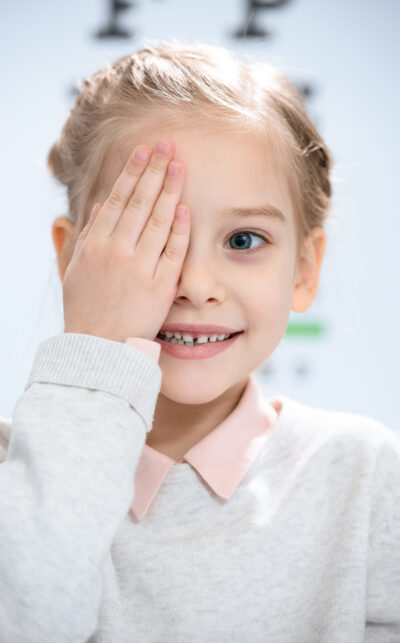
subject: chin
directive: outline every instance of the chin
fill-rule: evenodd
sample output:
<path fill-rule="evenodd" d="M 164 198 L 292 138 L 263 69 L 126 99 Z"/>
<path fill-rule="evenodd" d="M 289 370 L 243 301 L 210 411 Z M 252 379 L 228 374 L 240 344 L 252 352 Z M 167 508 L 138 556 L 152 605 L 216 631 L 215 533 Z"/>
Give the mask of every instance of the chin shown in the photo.
<path fill-rule="evenodd" d="M 160 394 L 172 401 L 178 404 L 196 405 L 205 404 L 212 401 L 224 393 L 227 387 L 222 385 L 222 382 L 218 385 L 210 379 L 200 379 L 196 381 L 191 380 L 181 384 L 177 379 L 167 381 L 166 377 L 162 382 Z"/>

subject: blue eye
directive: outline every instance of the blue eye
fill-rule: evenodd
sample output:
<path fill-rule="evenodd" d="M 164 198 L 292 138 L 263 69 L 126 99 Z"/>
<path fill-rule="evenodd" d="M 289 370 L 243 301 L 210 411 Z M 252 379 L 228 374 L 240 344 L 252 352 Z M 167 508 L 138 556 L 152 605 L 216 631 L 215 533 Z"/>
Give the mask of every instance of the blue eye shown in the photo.
<path fill-rule="evenodd" d="M 240 246 L 237 248 L 230 248 L 235 250 L 237 249 L 241 250 L 245 253 L 255 252 L 265 244 L 261 244 L 253 248 L 245 248 L 247 242 L 246 237 L 252 236 L 261 238 L 267 245 L 271 243 L 267 238 L 261 235 L 255 233 L 248 230 L 240 230 L 231 235 L 230 239 L 239 238 L 239 245 L 237 241 L 235 243 Z"/>

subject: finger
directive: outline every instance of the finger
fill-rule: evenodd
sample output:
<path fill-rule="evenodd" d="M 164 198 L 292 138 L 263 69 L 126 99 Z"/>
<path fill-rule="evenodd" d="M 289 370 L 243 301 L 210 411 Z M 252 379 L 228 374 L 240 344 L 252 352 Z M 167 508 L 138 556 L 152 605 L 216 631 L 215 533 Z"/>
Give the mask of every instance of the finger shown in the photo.
<path fill-rule="evenodd" d="M 75 245 L 81 244 L 87 237 L 91 228 L 92 228 L 95 219 L 103 204 L 101 202 L 97 202 L 93 207 L 89 218 L 86 224 L 82 229 L 78 237 Z"/>
<path fill-rule="evenodd" d="M 135 249 L 136 243 L 141 234 L 157 200 L 163 185 L 168 164 L 175 152 L 175 142 L 171 139 L 163 138 L 159 143 L 166 142 L 170 144 L 170 149 L 164 153 L 160 152 L 158 144 L 145 170 L 139 180 L 112 234 L 112 238 L 132 251 Z"/>
<path fill-rule="evenodd" d="M 184 180 L 184 164 L 180 161 L 174 159 L 169 165 L 162 190 L 140 237 L 136 243 L 135 253 L 139 257 L 142 264 L 150 274 L 154 274 L 162 252 L 166 245 L 170 235 L 177 207 L 182 191 Z M 173 173 L 177 170 L 177 174 Z"/>
<path fill-rule="evenodd" d="M 171 284 L 171 282 L 175 284 L 177 283 L 182 269 L 182 265 L 186 254 L 189 242 L 190 224 L 190 209 L 184 204 L 180 204 L 177 208 L 170 235 L 155 272 L 154 277 L 162 283 Z"/>
<path fill-rule="evenodd" d="M 117 223 L 119 218 L 124 210 L 129 199 L 145 169 L 149 160 L 152 156 L 152 149 L 144 145 L 139 145 L 134 148 L 132 153 L 129 157 L 123 169 L 114 184 L 111 193 L 107 198 L 101 211 L 100 216 L 97 216 L 93 228 L 93 234 L 105 236 L 110 236 Z M 148 156 L 141 156 L 142 153 Z"/>

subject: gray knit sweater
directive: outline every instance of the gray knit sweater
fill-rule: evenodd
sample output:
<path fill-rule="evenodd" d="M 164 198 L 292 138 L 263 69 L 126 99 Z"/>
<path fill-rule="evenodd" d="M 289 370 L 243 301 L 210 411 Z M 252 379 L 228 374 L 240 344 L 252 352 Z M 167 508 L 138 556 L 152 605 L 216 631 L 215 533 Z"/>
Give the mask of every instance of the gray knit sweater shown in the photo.
<path fill-rule="evenodd" d="M 279 396 L 283 407 L 269 440 L 231 498 L 224 502 L 209 489 L 191 466 L 173 466 L 159 491 L 156 508 L 140 522 L 128 511 L 134 495 L 135 470 L 152 424 L 162 373 L 155 358 L 129 345 L 88 335 L 59 334 L 39 344 L 26 387 L 16 403 L 11 422 L 2 417 L 0 429 L 0 642 L 5 643 L 320 643 L 400 643 L 400 440 L 396 432 L 375 420 L 362 415 L 311 408 L 285 396 Z"/>

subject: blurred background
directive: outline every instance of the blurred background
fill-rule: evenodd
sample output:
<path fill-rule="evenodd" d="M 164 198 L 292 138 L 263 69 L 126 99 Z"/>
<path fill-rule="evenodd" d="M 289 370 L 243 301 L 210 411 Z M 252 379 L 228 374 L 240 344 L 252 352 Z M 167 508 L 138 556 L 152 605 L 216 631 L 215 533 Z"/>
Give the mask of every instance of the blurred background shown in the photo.
<path fill-rule="evenodd" d="M 40 341 L 64 331 L 62 291 L 51 234 L 52 220 L 68 212 L 66 193 L 51 177 L 46 166 L 46 153 L 59 135 L 75 99 L 79 81 L 118 57 L 142 47 L 144 38 L 198 40 L 229 48 L 236 53 L 279 64 L 304 95 L 308 113 L 330 148 L 334 162 L 331 219 L 326 227 L 328 241 L 318 294 L 310 310 L 303 314 L 291 312 L 286 334 L 275 351 L 255 373 L 268 398 L 281 393 L 315 407 L 358 413 L 372 417 L 400 432 L 400 413 L 397 397 L 400 379 L 399 298 L 400 255 L 398 251 L 400 235 L 398 188 L 400 165 L 396 150 L 399 143 L 399 39 L 400 3 L 396 0 L 200 0 L 62 0 L 20 1 L 1 3 L 0 40 L 2 50 L 0 120 L 2 151 L 0 158 L 2 192 L 0 274 L 1 301 L 0 370 L 0 416 L 10 419 L 18 397 L 22 394 Z"/>

